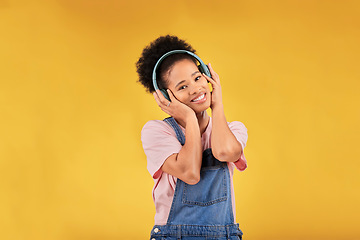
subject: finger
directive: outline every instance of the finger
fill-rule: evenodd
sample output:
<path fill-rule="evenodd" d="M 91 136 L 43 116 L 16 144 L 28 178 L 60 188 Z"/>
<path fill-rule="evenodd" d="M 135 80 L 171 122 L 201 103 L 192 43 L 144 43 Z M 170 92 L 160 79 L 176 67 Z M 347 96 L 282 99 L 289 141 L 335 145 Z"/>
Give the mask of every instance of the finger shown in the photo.
<path fill-rule="evenodd" d="M 203 76 L 213 85 L 216 84 L 215 80 L 211 78 L 204 73 L 203 72 Z"/>
<path fill-rule="evenodd" d="M 209 62 L 208 67 L 212 76 L 215 80 L 219 79 L 219 77 L 217 73 L 216 73 L 212 67 L 211 62 L 210 64 Z"/>
<path fill-rule="evenodd" d="M 167 92 L 169 96 L 171 102 L 174 102 L 175 97 L 170 89 L 167 89 Z"/>
<path fill-rule="evenodd" d="M 160 90 L 156 90 L 155 94 L 154 92 L 153 94 L 157 103 L 159 107 L 163 110 L 163 108 L 168 104 L 164 102 L 166 101 L 168 102 L 167 98 L 166 100 L 165 98 L 161 92 Z M 159 99 L 162 98 L 163 98 L 163 100 Z"/>
<path fill-rule="evenodd" d="M 161 107 L 161 103 L 159 98 L 157 92 L 153 92 L 153 97 L 154 95 L 155 100 L 157 103 L 159 107 Z"/>
<path fill-rule="evenodd" d="M 217 84 L 213 79 L 209 77 L 205 74 L 203 72 L 203 74 L 207 80 L 211 85 L 212 90 L 214 90 L 216 88 Z"/>
<path fill-rule="evenodd" d="M 167 92 L 170 99 L 170 102 L 166 97 L 166 100 L 164 96 L 164 101 L 162 103 L 165 105 L 164 108 L 167 107 L 169 107 L 171 102 L 175 101 L 174 100 L 174 97 L 172 93 L 169 89 L 166 89 Z"/>
<path fill-rule="evenodd" d="M 171 90 L 169 89 L 167 89 L 168 94 L 170 98 L 171 102 L 180 102 L 175 96 Z"/>
<path fill-rule="evenodd" d="M 170 115 L 171 115 L 169 111 L 168 112 L 168 108 L 167 110 L 165 105 L 164 107 L 164 105 L 160 100 L 157 92 L 154 92 L 153 94 L 156 101 L 161 110 Z M 161 91 L 160 94 L 162 94 Z"/>
<path fill-rule="evenodd" d="M 159 99 L 159 102 L 164 105 L 167 105 L 168 101 L 164 96 L 162 92 L 158 89 L 159 90 L 156 90 L 157 95 Z"/>

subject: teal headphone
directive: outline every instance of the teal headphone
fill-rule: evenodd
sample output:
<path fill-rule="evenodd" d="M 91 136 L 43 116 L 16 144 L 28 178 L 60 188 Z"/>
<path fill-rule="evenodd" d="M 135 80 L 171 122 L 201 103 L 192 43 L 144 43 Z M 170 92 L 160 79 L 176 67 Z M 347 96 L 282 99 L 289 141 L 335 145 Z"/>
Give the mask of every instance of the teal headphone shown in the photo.
<path fill-rule="evenodd" d="M 161 57 L 160 58 L 155 65 L 152 76 L 154 89 L 157 90 L 159 89 L 159 88 L 156 81 L 156 71 L 160 64 L 164 59 L 170 55 L 178 53 L 185 53 L 190 55 L 196 59 L 200 64 L 198 67 L 198 68 L 201 73 L 205 73 L 207 76 L 211 77 L 211 75 L 210 70 L 209 70 L 207 65 L 195 54 L 189 51 L 183 50 L 173 50 L 166 53 Z M 160 89 L 165 98 L 169 100 L 170 102 L 170 98 L 166 90 L 167 89 Z"/>

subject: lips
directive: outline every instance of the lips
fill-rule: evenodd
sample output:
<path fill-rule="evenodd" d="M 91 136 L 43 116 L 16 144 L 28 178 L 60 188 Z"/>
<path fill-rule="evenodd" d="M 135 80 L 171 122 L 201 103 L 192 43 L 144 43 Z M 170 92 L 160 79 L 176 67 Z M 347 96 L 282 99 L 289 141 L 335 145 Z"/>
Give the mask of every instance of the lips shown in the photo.
<path fill-rule="evenodd" d="M 203 94 L 202 94 L 191 100 L 191 102 L 198 103 L 200 103 L 206 101 L 206 97 L 204 92 Z"/>

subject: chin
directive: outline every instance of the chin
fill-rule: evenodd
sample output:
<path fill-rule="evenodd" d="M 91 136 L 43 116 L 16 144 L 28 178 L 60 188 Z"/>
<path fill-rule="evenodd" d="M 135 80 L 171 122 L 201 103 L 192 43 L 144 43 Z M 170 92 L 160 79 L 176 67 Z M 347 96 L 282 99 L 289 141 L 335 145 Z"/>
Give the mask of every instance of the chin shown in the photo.
<path fill-rule="evenodd" d="M 210 104 L 204 104 L 203 106 L 199 106 L 195 108 L 191 108 L 197 113 L 200 113 L 207 110 L 209 107 L 210 109 Z"/>

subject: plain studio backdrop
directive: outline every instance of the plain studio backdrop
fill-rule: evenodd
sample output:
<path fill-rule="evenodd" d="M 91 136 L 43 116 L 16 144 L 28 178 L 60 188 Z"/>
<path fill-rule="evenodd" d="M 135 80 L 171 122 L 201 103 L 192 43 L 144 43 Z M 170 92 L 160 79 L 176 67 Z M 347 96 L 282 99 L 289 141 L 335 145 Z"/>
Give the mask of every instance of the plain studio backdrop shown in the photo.
<path fill-rule="evenodd" d="M 242 121 L 247 126 L 249 138 L 244 151 L 248 162 L 248 170 L 234 173 L 237 218 L 246 240 L 288 240 L 307 239 L 311 240 L 334 239 L 351 240 L 360 239 L 359 217 L 360 187 L 360 126 L 360 70 L 360 1 L 316 0 L 179 1 L 171 0 L 149 1 L 101 0 L 0 0 L 0 240 L 91 240 L 148 239 L 155 213 L 151 191 L 154 183 L 146 168 L 146 159 L 140 140 L 140 130 L 149 119 L 164 119 L 167 115 L 159 109 L 154 100 L 137 81 L 135 63 L 146 45 L 160 35 L 175 34 L 191 43 L 205 63 L 210 62 L 221 78 L 227 121 Z"/>

